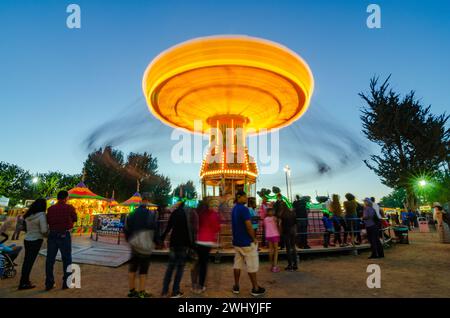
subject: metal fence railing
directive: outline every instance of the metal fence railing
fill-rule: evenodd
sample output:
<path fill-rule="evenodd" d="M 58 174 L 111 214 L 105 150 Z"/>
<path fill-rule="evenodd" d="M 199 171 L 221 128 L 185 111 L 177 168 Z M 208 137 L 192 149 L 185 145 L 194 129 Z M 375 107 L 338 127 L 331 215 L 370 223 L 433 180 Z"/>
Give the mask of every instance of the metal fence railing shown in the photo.
<path fill-rule="evenodd" d="M 307 241 L 318 241 L 323 240 L 325 235 L 329 234 L 334 241 L 336 235 L 341 235 L 341 242 L 344 242 L 348 248 L 353 248 L 356 252 L 358 244 L 354 241 L 364 232 L 364 224 L 360 218 L 355 218 L 343 217 L 333 222 L 336 223 L 339 221 L 340 232 L 329 232 L 325 229 L 320 212 L 309 212 L 313 216 L 306 218 L 297 218 L 297 229 L 301 228 L 299 225 L 306 223 L 306 231 L 297 230 L 297 243 L 302 235 L 306 235 Z M 218 235 L 216 252 L 220 253 L 225 250 L 232 247 L 231 218 L 222 218 L 221 223 L 221 230 Z M 123 227 L 113 231 L 104 231 L 94 228 L 90 238 L 96 241 L 100 240 L 113 242 L 120 245 L 124 240 Z M 384 245 L 391 241 L 391 234 L 392 226 L 380 227 L 380 238 Z M 167 213 L 160 216 L 156 235 L 162 235 L 166 228 L 169 216 Z M 256 234 L 257 238 L 260 243 L 264 243 L 264 231 L 263 220 L 257 217 L 258 227 Z M 167 237 L 162 248 L 168 248 L 170 237 Z M 348 244 L 348 238 L 350 238 L 350 244 Z"/>

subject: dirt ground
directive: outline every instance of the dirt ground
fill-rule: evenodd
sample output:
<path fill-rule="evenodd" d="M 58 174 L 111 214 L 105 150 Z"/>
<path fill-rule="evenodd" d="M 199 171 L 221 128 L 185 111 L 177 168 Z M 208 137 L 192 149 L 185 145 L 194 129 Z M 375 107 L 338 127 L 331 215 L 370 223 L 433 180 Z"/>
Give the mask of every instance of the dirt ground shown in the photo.
<path fill-rule="evenodd" d="M 422 233 L 412 232 L 410 236 L 410 245 L 395 244 L 385 251 L 386 257 L 382 260 L 368 260 L 368 251 L 357 256 L 348 255 L 311 256 L 301 261 L 299 271 L 294 273 L 290 272 L 270 273 L 267 260 L 262 260 L 258 277 L 260 284 L 267 289 L 267 297 L 450 297 L 450 244 L 440 244 L 436 233 Z M 81 289 L 60 290 L 60 282 L 57 282 L 57 288 L 49 292 L 44 291 L 45 260 L 44 256 L 39 256 L 32 272 L 32 280 L 38 286 L 34 290 L 18 291 L 19 273 L 15 278 L 0 280 L 0 297 L 34 297 L 38 298 L 49 297 L 87 297 L 124 297 L 127 293 L 127 264 L 117 268 L 112 268 L 88 265 L 81 265 Z M 210 263 L 207 285 L 207 292 L 202 296 L 194 296 L 190 290 L 189 264 L 186 268 L 182 283 L 182 290 L 186 297 L 236 297 L 230 292 L 233 282 L 232 259 L 228 259 L 219 264 Z M 147 290 L 155 296 L 160 295 L 166 263 L 165 259 L 160 257 L 152 262 L 147 283 Z M 381 289 L 369 289 L 366 285 L 366 280 L 369 275 L 366 271 L 368 264 L 377 263 L 381 268 Z M 247 275 L 242 275 L 241 280 L 241 293 L 239 297 L 249 297 L 250 285 Z M 61 263 L 57 261 L 55 277 L 61 277 Z M 279 262 L 283 269 L 287 260 L 282 258 Z M 21 265 L 24 252 L 15 262 Z"/>

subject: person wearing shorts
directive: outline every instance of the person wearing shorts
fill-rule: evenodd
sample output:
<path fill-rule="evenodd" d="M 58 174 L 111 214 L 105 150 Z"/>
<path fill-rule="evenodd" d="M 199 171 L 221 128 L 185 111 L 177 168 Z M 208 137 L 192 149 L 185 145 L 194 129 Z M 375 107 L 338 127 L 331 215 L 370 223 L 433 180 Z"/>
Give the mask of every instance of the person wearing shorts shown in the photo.
<path fill-rule="evenodd" d="M 135 253 L 133 253 L 129 265 L 129 272 L 132 273 L 139 273 L 139 275 L 147 275 L 150 264 L 150 257 L 148 256 L 142 255 Z"/>
<path fill-rule="evenodd" d="M 146 291 L 145 287 L 150 261 L 150 255 L 143 255 L 132 249 L 128 275 L 129 285 L 129 290 L 128 297 L 133 298 L 148 298 L 152 295 Z M 125 236 L 128 242 L 137 232 L 148 230 L 154 231 L 156 227 L 155 221 L 158 217 L 147 209 L 147 206 L 150 202 L 148 197 L 144 195 L 142 198 L 142 203 L 133 213 L 129 214 L 126 220 L 124 231 Z M 136 290 L 136 273 L 138 273 L 139 286 L 139 290 Z"/>
<path fill-rule="evenodd" d="M 267 215 L 264 219 L 264 227 L 266 230 L 266 241 L 268 242 L 269 252 L 269 260 L 271 263 L 271 271 L 275 273 L 280 272 L 278 265 L 278 245 L 280 241 L 279 218 L 275 217 L 272 208 L 267 208 Z"/>
<path fill-rule="evenodd" d="M 254 230 L 252 226 L 251 217 L 249 210 L 245 205 L 247 202 L 247 194 L 243 191 L 238 191 L 236 198 L 236 203 L 232 211 L 232 227 L 233 245 L 235 250 L 234 267 L 233 265 L 235 283 L 232 290 L 236 295 L 240 293 L 239 283 L 241 270 L 245 267 L 247 271 L 253 287 L 251 293 L 252 296 L 260 296 L 265 294 L 265 289 L 258 285 L 256 274 L 259 269 L 259 263 L 258 248 Z"/>

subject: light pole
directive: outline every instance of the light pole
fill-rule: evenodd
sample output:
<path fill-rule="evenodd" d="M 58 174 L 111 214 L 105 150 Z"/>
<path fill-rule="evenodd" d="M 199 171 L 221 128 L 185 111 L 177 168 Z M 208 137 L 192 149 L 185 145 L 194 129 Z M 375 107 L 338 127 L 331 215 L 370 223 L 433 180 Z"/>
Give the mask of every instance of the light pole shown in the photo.
<path fill-rule="evenodd" d="M 291 171 L 288 165 L 287 164 L 284 168 L 286 180 L 287 197 L 288 198 L 290 198 L 289 186 L 288 177 L 290 177 L 290 171 Z"/>

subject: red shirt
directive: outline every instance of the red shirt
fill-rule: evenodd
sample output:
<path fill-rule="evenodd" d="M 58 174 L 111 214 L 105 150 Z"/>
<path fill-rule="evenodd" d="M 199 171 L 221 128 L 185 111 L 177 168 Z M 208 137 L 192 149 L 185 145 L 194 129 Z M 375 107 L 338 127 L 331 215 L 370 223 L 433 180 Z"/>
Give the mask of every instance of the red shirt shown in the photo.
<path fill-rule="evenodd" d="M 220 218 L 218 213 L 212 209 L 208 209 L 199 213 L 199 226 L 197 236 L 197 244 L 209 246 L 213 246 L 217 245 L 217 236 L 220 230 Z"/>
<path fill-rule="evenodd" d="M 61 232 L 70 231 L 73 227 L 73 223 L 77 222 L 77 215 L 73 206 L 62 202 L 59 202 L 49 208 L 47 214 L 47 220 L 50 231 Z"/>

